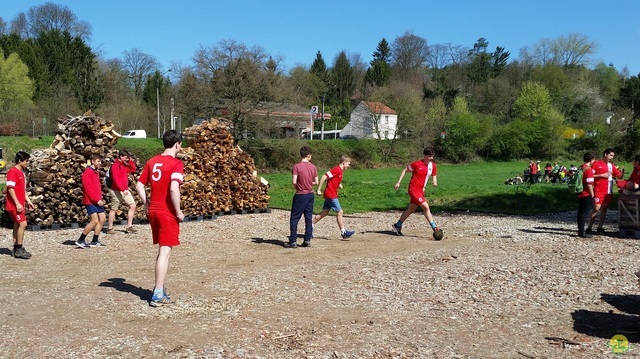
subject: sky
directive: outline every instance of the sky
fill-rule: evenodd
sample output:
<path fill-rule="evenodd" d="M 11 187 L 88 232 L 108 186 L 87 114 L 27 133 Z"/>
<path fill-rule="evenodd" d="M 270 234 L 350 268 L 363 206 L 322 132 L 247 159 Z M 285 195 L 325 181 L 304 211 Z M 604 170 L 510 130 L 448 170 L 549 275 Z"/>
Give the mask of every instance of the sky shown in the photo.
<path fill-rule="evenodd" d="M 310 1 L 298 0 L 186 0 L 178 1 L 156 0 L 119 0 L 97 1 L 77 0 L 51 1 L 66 6 L 79 18 L 92 24 L 92 36 L 88 43 L 99 56 L 105 59 L 122 58 L 124 52 L 136 48 L 156 58 L 164 70 L 176 65 L 193 66 L 192 57 L 198 49 L 215 47 L 222 40 L 233 40 L 249 47 L 260 46 L 270 55 L 283 58 L 284 69 L 290 69 L 297 65 L 310 66 L 319 50 L 329 67 L 343 49 L 348 55 L 359 54 L 366 64 L 370 61 L 378 43 L 384 38 L 390 43 L 396 38 L 408 32 L 426 39 L 428 44 L 452 44 L 472 48 L 477 39 L 483 37 L 489 41 L 488 52 L 500 46 L 511 53 L 511 59 L 516 59 L 522 47 L 531 47 L 542 39 L 554 39 L 574 33 L 584 34 L 598 46 L 592 58 L 595 63 L 613 64 L 619 72 L 626 66 L 630 75 L 640 75 L 640 22 L 636 18 L 640 11 L 640 0 L 460 0 L 456 1 L 408 0 L 383 1 L 341 0 Z M 19 13 L 47 2 L 27 0 L 1 0 L 0 16 L 7 24 Z"/>

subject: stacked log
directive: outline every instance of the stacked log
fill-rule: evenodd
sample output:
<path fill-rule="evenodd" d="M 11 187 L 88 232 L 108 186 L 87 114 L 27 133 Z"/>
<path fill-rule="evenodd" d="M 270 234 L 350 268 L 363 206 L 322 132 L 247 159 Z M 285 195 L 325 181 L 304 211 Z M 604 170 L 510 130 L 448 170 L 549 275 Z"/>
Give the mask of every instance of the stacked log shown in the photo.
<path fill-rule="evenodd" d="M 54 223 L 81 223 L 87 220 L 86 210 L 82 202 L 82 189 L 81 180 L 83 171 L 90 163 L 90 158 L 95 154 L 102 156 L 105 162 L 112 158 L 114 153 L 114 146 L 121 135 L 113 129 L 113 122 L 103 119 L 90 111 L 80 116 L 68 116 L 59 119 L 55 138 L 48 149 L 32 151 L 28 170 L 30 182 L 33 186 L 28 189 L 29 195 L 36 206 L 35 210 L 29 214 L 29 220 L 38 225 L 50 225 Z M 104 188 L 104 198 L 108 198 L 106 188 Z M 104 176 L 105 169 L 101 168 L 101 175 Z"/>
<path fill-rule="evenodd" d="M 229 124 L 223 120 L 213 118 L 200 124 L 187 128 L 184 133 L 190 147 L 184 149 L 183 160 L 185 168 L 185 179 L 182 188 L 183 210 L 186 216 L 197 216 L 213 214 L 221 212 L 264 209 L 268 207 L 267 185 L 257 174 L 255 164 L 251 156 L 239 147 L 234 145 L 234 140 L 229 128 Z"/>

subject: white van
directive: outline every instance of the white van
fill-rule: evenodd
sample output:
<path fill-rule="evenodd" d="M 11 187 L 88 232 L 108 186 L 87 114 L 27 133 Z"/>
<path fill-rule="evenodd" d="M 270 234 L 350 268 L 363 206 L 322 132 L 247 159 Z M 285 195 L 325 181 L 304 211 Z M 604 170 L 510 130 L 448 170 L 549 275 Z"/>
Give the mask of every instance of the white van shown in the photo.
<path fill-rule="evenodd" d="M 147 137 L 146 132 L 145 130 L 129 130 L 123 134 L 122 137 L 125 138 L 145 138 Z"/>

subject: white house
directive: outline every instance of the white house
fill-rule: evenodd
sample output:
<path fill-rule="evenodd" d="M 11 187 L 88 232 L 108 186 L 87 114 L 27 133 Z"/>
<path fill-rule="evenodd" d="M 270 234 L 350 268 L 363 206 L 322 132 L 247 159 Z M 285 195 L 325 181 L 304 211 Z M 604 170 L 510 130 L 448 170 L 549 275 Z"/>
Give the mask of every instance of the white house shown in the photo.
<path fill-rule="evenodd" d="M 393 139 L 396 133 L 398 120 L 395 111 L 384 104 L 380 102 L 361 101 L 358 105 L 352 112 L 350 118 L 350 122 L 340 131 L 340 137 L 351 136 L 358 138 L 387 139 Z"/>

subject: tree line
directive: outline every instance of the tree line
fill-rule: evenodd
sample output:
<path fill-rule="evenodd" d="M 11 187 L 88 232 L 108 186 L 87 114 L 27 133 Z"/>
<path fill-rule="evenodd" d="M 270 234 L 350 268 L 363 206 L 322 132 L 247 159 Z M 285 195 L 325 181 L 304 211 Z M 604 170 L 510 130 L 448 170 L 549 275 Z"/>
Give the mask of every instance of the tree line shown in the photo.
<path fill-rule="evenodd" d="M 278 138 L 283 136 L 276 124 L 250 116 L 252 111 L 268 103 L 291 104 L 307 109 L 322 102 L 332 117 L 324 124 L 329 128 L 341 128 L 348 122 L 351 111 L 361 100 L 382 102 L 396 111 L 399 120 L 396 139 L 379 141 L 380 149 L 392 160 L 396 141 L 411 141 L 418 147 L 435 146 L 439 156 L 453 162 L 466 162 L 479 159 L 551 158 L 614 146 L 619 154 L 631 158 L 640 147 L 640 134 L 635 124 L 640 97 L 640 75 L 630 75 L 625 67 L 619 71 L 611 64 L 591 63 L 598 46 L 585 35 L 573 33 L 539 41 L 531 46 L 520 49 L 517 60 L 502 46 L 489 46 L 489 40 L 481 37 L 470 47 L 448 43 L 431 45 L 421 36 L 407 32 L 390 41 L 381 39 L 367 62 L 360 55 L 342 51 L 328 64 L 320 50 L 309 64 L 285 69 L 282 58 L 273 56 L 260 46 L 250 47 L 234 40 L 222 40 L 211 46 L 202 45 L 194 52 L 192 65 L 163 68 L 154 56 L 136 48 L 124 51 L 121 58 L 105 59 L 87 44 L 91 36 L 91 24 L 77 18 L 67 6 L 47 2 L 19 14 L 8 23 L 0 19 L 0 135 L 53 134 L 58 116 L 79 114 L 91 109 L 114 122 L 118 129 L 144 129 L 150 134 L 167 129 L 174 114 L 183 129 L 201 117 L 222 116 L 233 122 L 234 137 Z"/>

